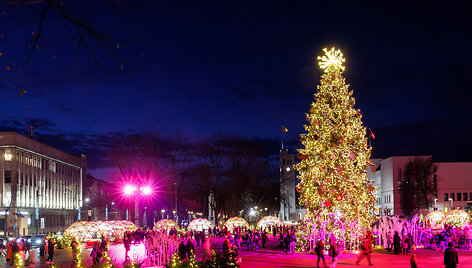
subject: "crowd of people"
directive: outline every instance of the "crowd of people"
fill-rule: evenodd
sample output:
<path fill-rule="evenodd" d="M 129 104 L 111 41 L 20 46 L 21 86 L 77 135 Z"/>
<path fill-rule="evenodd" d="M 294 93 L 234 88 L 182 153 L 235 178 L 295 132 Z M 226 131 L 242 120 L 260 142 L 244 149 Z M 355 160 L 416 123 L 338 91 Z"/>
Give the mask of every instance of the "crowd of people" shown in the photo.
<path fill-rule="evenodd" d="M 297 243 L 297 228 L 293 226 L 269 226 L 262 229 L 250 229 L 246 227 L 236 227 L 231 230 L 225 227 L 217 227 L 196 231 L 180 231 L 175 229 L 165 230 L 139 229 L 132 232 L 125 232 L 122 238 L 123 245 L 125 249 L 125 262 L 131 260 L 129 255 L 132 245 L 144 244 L 146 252 L 146 260 L 150 263 L 160 266 L 169 263 L 174 253 L 177 253 L 182 262 L 196 257 L 196 248 L 200 248 L 198 257 L 200 261 L 212 260 L 215 255 L 214 238 L 223 238 L 221 255 L 227 262 L 238 263 L 242 261 L 240 254 L 241 250 L 256 251 L 266 247 L 269 239 L 278 240 L 278 248 L 286 255 L 295 254 Z M 431 244 L 444 251 L 444 265 L 455 268 L 459 260 L 456 247 L 461 247 L 463 240 L 468 241 L 457 230 L 446 228 L 431 238 Z M 26 265 L 36 265 L 37 261 L 34 251 L 31 251 L 31 245 L 26 239 L 17 239 L 9 241 L 0 240 L 0 257 L 5 257 L 7 263 L 13 265 L 20 260 Z M 388 232 L 386 238 L 387 246 L 386 250 L 396 255 L 411 255 L 410 262 L 412 268 L 418 267 L 417 255 L 413 254 L 416 249 L 415 240 L 411 233 L 400 233 L 396 231 L 394 233 Z M 331 259 L 330 267 L 336 267 L 339 255 L 344 247 L 333 236 L 327 239 L 326 245 L 324 240 L 316 240 L 313 248 L 309 246 L 315 256 L 317 267 L 327 267 L 326 252 Z M 360 252 L 355 264 L 359 264 L 366 258 L 368 265 L 373 265 L 371 255 L 374 242 L 372 232 L 367 232 L 360 245 Z M 39 246 L 39 256 L 47 256 L 46 264 L 54 265 L 55 241 L 51 238 L 44 238 Z M 108 248 L 109 241 L 103 236 L 100 241 L 94 244 L 90 254 L 93 260 L 93 264 L 97 265 L 101 263 Z M 74 238 L 70 244 L 74 262 L 78 261 L 79 244 Z"/>

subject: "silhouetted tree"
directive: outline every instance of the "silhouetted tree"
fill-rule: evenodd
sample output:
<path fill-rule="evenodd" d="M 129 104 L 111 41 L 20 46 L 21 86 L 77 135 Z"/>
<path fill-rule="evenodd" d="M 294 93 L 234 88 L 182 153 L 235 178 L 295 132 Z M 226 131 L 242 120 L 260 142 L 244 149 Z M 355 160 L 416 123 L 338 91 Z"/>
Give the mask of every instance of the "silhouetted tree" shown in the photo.
<path fill-rule="evenodd" d="M 404 168 L 403 177 L 401 184 L 401 198 L 403 207 L 406 214 L 410 215 L 418 208 L 423 208 L 428 209 L 434 198 L 437 193 L 437 183 L 434 175 L 437 169 L 437 165 L 433 162 L 431 157 L 416 157 L 412 160 L 410 160 Z"/>

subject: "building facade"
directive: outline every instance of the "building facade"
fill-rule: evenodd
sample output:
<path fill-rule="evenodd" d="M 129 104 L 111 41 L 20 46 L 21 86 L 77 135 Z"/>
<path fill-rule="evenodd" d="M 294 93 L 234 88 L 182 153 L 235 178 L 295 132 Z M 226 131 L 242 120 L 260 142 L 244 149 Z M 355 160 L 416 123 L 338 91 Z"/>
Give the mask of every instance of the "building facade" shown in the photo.
<path fill-rule="evenodd" d="M 439 209 L 447 211 L 453 209 L 462 209 L 468 211 L 472 209 L 472 162 L 449 163 L 445 162 L 436 163 L 437 169 L 433 176 L 433 181 L 437 186 L 437 193 L 432 193 L 434 196 L 434 203 L 430 204 L 429 210 L 418 208 L 418 213 L 424 214 L 430 211 Z M 375 185 L 378 189 L 377 194 L 377 206 L 380 215 L 404 215 L 401 199 L 401 185 L 403 178 L 406 165 L 416 157 L 425 158 L 429 158 L 432 156 L 394 156 L 384 159 L 373 159 L 371 160 L 375 165 L 374 169 L 368 170 L 368 175 L 369 179 L 373 180 Z"/>
<path fill-rule="evenodd" d="M 85 155 L 77 156 L 69 154 L 17 133 L 3 131 L 0 135 L 0 180 L 0 234 L 11 236 L 19 236 L 36 233 L 44 233 L 62 231 L 72 223 L 80 219 L 80 212 L 82 204 L 82 183 L 86 175 L 86 159 Z"/>
<path fill-rule="evenodd" d="M 285 222 L 297 222 L 303 218 L 305 214 L 305 209 L 299 205 L 298 198 L 299 200 L 299 195 L 296 191 L 296 187 L 298 183 L 295 170 L 293 166 L 295 165 L 295 154 L 290 154 L 287 149 L 281 149 L 280 152 L 280 219 Z"/>

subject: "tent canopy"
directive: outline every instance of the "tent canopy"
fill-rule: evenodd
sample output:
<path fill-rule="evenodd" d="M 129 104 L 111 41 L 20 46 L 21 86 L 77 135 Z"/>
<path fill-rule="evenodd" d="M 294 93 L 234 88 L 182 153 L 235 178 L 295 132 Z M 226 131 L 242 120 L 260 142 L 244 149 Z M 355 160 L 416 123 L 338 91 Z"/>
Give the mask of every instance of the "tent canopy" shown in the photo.
<path fill-rule="evenodd" d="M 443 221 L 442 223 L 445 213 L 445 212 L 441 210 L 435 210 L 437 211 L 433 211 L 427 214 L 425 217 L 426 226 L 431 228 L 432 229 L 443 229 Z"/>
<path fill-rule="evenodd" d="M 230 231 L 232 231 L 234 227 L 239 227 L 243 228 L 245 227 L 249 229 L 249 225 L 247 222 L 247 221 L 240 217 L 232 217 L 225 222 L 224 226 Z"/>
<path fill-rule="evenodd" d="M 257 227 L 259 229 L 264 229 L 270 226 L 273 226 L 282 225 L 282 221 L 276 217 L 272 216 L 265 216 L 258 222 Z"/>
<path fill-rule="evenodd" d="M 177 223 L 174 220 L 170 219 L 163 219 L 157 222 L 156 222 L 153 228 L 153 230 L 160 230 L 164 229 L 167 231 L 173 229 L 173 228 L 178 229 L 179 229 L 179 227 Z"/>
<path fill-rule="evenodd" d="M 76 222 L 69 226 L 64 232 L 80 241 L 93 241 L 101 239 L 102 236 L 107 238 L 110 241 L 114 241 L 119 240 L 122 238 L 125 231 L 135 231 L 137 228 L 135 224 L 129 221 L 124 220 L 120 221 L 82 221 Z"/>
<path fill-rule="evenodd" d="M 461 228 L 466 226 L 471 220 L 470 215 L 466 212 L 462 210 L 452 210 L 445 214 L 445 215 L 443 219 L 443 224 L 446 224 L 455 227 Z"/>
<path fill-rule="evenodd" d="M 191 221 L 187 228 L 190 230 L 197 231 L 204 231 L 210 229 L 208 228 L 213 228 L 213 224 L 207 219 L 203 218 L 197 218 Z"/>

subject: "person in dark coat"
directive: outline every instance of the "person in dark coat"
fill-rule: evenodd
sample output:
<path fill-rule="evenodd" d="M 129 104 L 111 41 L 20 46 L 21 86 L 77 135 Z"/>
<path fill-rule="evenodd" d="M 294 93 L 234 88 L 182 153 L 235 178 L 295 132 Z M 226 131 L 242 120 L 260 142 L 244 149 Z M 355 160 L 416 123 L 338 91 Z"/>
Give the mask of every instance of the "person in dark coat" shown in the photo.
<path fill-rule="evenodd" d="M 100 263 L 100 259 L 101 255 L 100 250 L 100 244 L 101 243 L 97 242 L 95 243 L 90 255 L 91 256 L 93 260 L 93 264 L 95 265 Z"/>
<path fill-rule="evenodd" d="M 452 242 L 449 242 L 448 244 L 448 248 L 445 250 L 444 255 L 444 264 L 446 268 L 456 268 L 459 263 L 458 259 L 458 255 L 457 251 L 454 247 Z"/>
<path fill-rule="evenodd" d="M 39 254 L 40 256 L 44 256 L 45 254 L 46 247 L 46 243 L 45 239 L 41 239 L 41 244 L 39 246 Z"/>
<path fill-rule="evenodd" d="M 394 254 L 396 255 L 402 252 L 401 245 L 401 239 L 397 231 L 395 231 L 395 234 L 393 239 L 394 241 Z"/>
<path fill-rule="evenodd" d="M 46 261 L 47 264 L 54 264 L 53 258 L 54 256 L 54 247 L 55 243 L 53 241 L 51 237 L 48 241 L 48 257 Z"/>
<path fill-rule="evenodd" d="M 193 243 L 192 244 L 190 237 L 187 242 L 187 246 L 186 244 L 188 258 L 190 259 L 192 254 L 194 254 L 195 250 Z"/>
<path fill-rule="evenodd" d="M 315 248 L 315 251 L 317 255 L 318 259 L 317 260 L 317 268 L 319 268 L 320 259 L 321 260 L 323 260 L 324 267 L 326 267 L 326 263 L 324 255 L 324 252 L 325 246 L 322 240 L 319 240 Z"/>
<path fill-rule="evenodd" d="M 124 243 L 125 253 L 125 259 L 128 260 L 129 258 L 129 253 L 131 246 L 131 242 L 129 237 L 128 236 L 124 236 L 123 243 Z"/>
<path fill-rule="evenodd" d="M 229 259 L 230 253 L 229 255 L 230 251 L 230 241 L 228 237 L 227 237 L 224 242 L 222 247 L 223 251 L 223 255 L 225 259 Z"/>
<path fill-rule="evenodd" d="M 413 268 L 418 268 L 417 260 L 416 259 L 416 255 L 414 254 L 412 254 L 412 256 L 410 260 L 410 267 Z"/>
<path fill-rule="evenodd" d="M 19 248 L 18 243 L 14 240 L 11 247 L 11 253 L 10 264 L 13 265 L 16 260 L 16 254 L 19 253 Z"/>
<path fill-rule="evenodd" d="M 182 260 L 184 260 L 186 256 L 187 252 L 187 248 L 184 242 L 184 240 L 182 240 L 180 244 L 178 249 L 180 258 Z"/>

